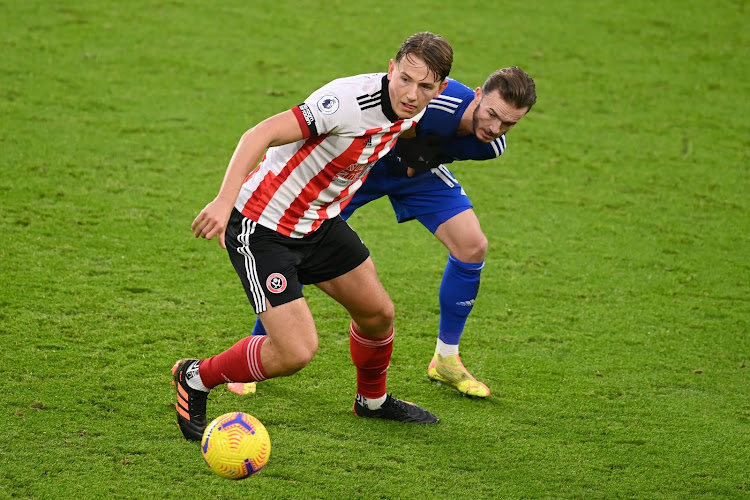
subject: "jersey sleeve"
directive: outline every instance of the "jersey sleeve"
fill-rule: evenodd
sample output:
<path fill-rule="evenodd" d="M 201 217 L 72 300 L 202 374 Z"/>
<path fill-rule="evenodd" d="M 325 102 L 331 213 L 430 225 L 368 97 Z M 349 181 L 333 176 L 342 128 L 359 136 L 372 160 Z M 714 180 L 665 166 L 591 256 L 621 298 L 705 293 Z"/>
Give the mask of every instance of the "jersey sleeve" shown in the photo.
<path fill-rule="evenodd" d="M 337 88 L 329 84 L 314 92 L 302 103 L 292 109 L 299 123 L 305 138 L 329 134 L 346 135 L 357 130 L 357 125 L 360 121 L 361 111 L 356 99 L 348 89 Z"/>
<path fill-rule="evenodd" d="M 446 138 L 442 147 L 442 151 L 445 161 L 442 163 L 449 163 L 453 161 L 472 160 L 486 160 L 498 157 L 505 151 L 506 145 L 506 139 L 505 134 L 490 143 L 484 143 L 478 140 L 473 135 L 471 136 Z"/>

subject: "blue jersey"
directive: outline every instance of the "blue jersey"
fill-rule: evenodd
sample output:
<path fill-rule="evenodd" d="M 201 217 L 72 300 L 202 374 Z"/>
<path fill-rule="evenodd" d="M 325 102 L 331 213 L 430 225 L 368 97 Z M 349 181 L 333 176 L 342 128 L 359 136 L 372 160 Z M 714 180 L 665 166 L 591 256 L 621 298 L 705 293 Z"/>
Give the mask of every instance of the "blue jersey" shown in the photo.
<path fill-rule="evenodd" d="M 439 136 L 447 138 L 442 142 L 438 158 L 443 165 L 426 173 L 409 178 L 406 174 L 407 167 L 398 156 L 390 153 L 375 164 L 364 183 L 340 214 L 347 220 L 355 210 L 369 202 L 384 196 L 389 197 L 399 222 L 417 219 L 433 233 L 441 223 L 472 206 L 462 187 L 444 164 L 462 160 L 486 160 L 496 158 L 504 152 L 506 146 L 505 135 L 489 143 L 483 143 L 473 135 L 457 135 L 462 116 L 475 97 L 475 92 L 456 80 L 448 79 L 448 85 L 444 91 L 430 102 L 416 129 L 417 136 Z"/>

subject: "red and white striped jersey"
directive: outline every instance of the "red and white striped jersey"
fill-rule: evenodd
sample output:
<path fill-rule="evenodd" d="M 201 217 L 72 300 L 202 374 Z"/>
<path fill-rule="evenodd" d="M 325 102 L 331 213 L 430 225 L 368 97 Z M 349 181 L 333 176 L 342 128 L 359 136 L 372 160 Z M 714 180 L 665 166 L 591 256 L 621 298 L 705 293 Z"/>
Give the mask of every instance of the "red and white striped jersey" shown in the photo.
<path fill-rule="evenodd" d="M 314 232 L 324 220 L 337 216 L 361 185 L 373 165 L 393 148 L 399 135 L 414 126 L 424 112 L 411 119 L 401 119 L 393 112 L 388 91 L 388 81 L 384 72 L 337 79 L 317 90 L 301 104 L 292 109 L 299 122 L 305 139 L 285 145 L 269 148 L 259 165 L 245 180 L 235 206 L 244 216 L 284 235 L 299 238 Z"/>

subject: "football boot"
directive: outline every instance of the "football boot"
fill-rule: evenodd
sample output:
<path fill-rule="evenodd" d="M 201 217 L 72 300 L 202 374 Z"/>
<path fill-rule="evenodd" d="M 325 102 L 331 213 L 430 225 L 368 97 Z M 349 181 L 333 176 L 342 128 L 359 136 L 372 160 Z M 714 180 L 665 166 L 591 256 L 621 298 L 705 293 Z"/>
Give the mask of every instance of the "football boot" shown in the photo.
<path fill-rule="evenodd" d="M 415 404 L 395 398 L 388 394 L 385 401 L 380 408 L 374 410 L 370 410 L 359 394 L 354 402 L 353 413 L 359 417 L 376 418 L 410 423 L 429 424 L 435 424 L 440 421 L 434 414 Z"/>
<path fill-rule="evenodd" d="M 455 388 L 460 392 L 465 395 L 473 397 L 485 398 L 490 395 L 490 389 L 484 384 L 476 380 L 463 365 L 458 354 L 445 356 L 435 353 L 427 371 L 427 375 L 429 379 L 439 384 L 446 384 Z"/>
<path fill-rule="evenodd" d="M 175 406 L 177 413 L 177 423 L 186 440 L 200 441 L 207 425 L 206 412 L 206 405 L 208 392 L 194 389 L 188 385 L 187 381 L 190 377 L 191 367 L 194 371 L 198 366 L 192 367 L 200 361 L 193 359 L 181 359 L 176 362 L 172 369 L 173 378 L 172 383 L 176 388 L 177 396 L 177 402 Z"/>

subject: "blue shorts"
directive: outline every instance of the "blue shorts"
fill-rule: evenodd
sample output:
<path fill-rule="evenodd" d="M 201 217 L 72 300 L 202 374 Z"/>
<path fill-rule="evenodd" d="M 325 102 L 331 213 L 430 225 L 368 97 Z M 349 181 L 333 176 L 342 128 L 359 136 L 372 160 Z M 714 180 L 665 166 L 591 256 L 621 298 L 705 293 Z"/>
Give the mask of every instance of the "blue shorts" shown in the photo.
<path fill-rule="evenodd" d="M 399 223 L 416 219 L 433 233 L 443 223 L 458 214 L 474 207 L 463 189 L 448 168 L 443 165 L 411 178 L 407 176 L 405 167 L 389 165 L 382 161 L 373 167 L 364 183 L 341 213 L 343 219 L 348 219 L 355 210 L 368 203 L 387 195 L 392 205 Z"/>

